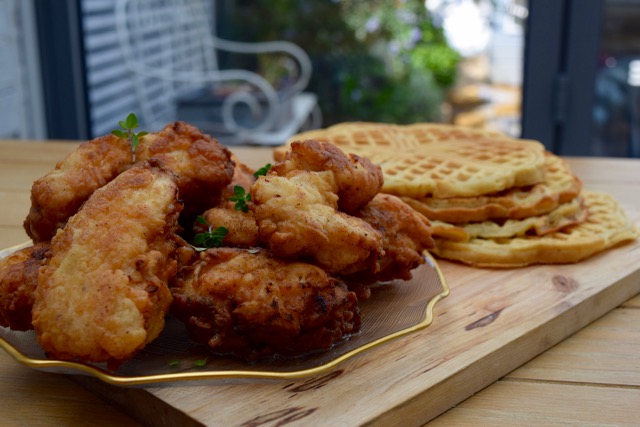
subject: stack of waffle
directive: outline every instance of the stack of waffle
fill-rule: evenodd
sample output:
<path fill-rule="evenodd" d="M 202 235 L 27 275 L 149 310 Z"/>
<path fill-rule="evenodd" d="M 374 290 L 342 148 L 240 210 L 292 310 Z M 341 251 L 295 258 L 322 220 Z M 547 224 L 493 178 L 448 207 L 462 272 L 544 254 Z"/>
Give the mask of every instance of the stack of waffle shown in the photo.
<path fill-rule="evenodd" d="M 438 124 L 393 125 L 376 123 L 352 122 L 295 135 L 288 141 L 315 139 L 331 142 L 344 150 L 370 159 L 381 166 L 385 179 L 383 191 L 400 197 L 408 204 L 431 220 L 436 245 L 432 252 L 440 257 L 480 267 L 515 267 L 533 264 L 577 262 L 626 240 L 637 238 L 637 232 L 615 200 L 609 195 L 583 190 L 581 182 L 562 159 L 548 151 L 538 141 L 515 139 L 496 132 Z M 283 155 L 286 146 L 275 149 L 276 161 Z"/>

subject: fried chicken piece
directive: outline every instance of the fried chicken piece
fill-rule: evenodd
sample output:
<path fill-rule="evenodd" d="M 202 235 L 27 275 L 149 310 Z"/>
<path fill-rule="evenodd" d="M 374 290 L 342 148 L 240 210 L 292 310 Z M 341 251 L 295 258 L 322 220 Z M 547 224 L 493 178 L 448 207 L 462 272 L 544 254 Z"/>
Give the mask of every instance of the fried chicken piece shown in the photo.
<path fill-rule="evenodd" d="M 239 160 L 235 154 L 231 153 L 231 159 L 234 164 L 233 176 L 231 181 L 223 191 L 220 202 L 221 203 L 227 202 L 234 194 L 234 187 L 239 186 L 243 188 L 247 192 L 249 192 L 251 187 L 256 180 L 254 173 L 255 171 Z"/>
<path fill-rule="evenodd" d="M 331 274 L 348 274 L 365 270 L 378 271 L 377 259 L 383 252 L 380 234 L 364 221 L 337 210 L 338 190 L 332 171 L 319 172 L 293 171 L 285 177 L 270 175 L 259 177 L 251 189 L 252 199 L 251 207 L 257 222 L 261 241 L 265 242 L 275 255 L 288 259 L 309 260 Z"/>
<path fill-rule="evenodd" d="M 166 126 L 159 132 L 145 137 L 145 144 L 138 148 L 140 159 L 159 158 L 165 166 L 177 175 L 177 183 L 185 208 L 183 215 L 192 216 L 214 206 L 218 201 L 223 190 L 231 181 L 234 175 L 234 163 L 231 159 L 232 153 L 215 139 L 203 133 L 195 127 L 184 122 L 176 122 Z"/>
<path fill-rule="evenodd" d="M 232 207 L 225 204 L 224 207 L 218 207 L 207 210 L 202 216 L 207 224 L 196 222 L 193 227 L 193 233 L 196 234 L 207 232 L 210 227 L 214 229 L 220 226 L 227 228 L 228 232 L 223 239 L 224 246 L 247 248 L 259 246 L 260 242 L 257 223 L 252 211 L 246 212 L 236 210 Z"/>
<path fill-rule="evenodd" d="M 356 332 L 361 324 L 356 295 L 348 291 L 344 283 L 315 266 L 299 262 L 287 262 L 275 258 L 265 249 L 253 254 L 246 250 L 230 248 L 215 248 L 201 253 L 198 262 L 181 270 L 171 288 L 174 298 L 172 313 L 186 324 L 192 340 L 206 344 L 217 353 L 231 353 L 250 360 L 275 354 L 284 355 L 298 355 L 314 350 L 327 349 L 347 335 Z"/>
<path fill-rule="evenodd" d="M 14 252 L 0 261 L 0 326 L 8 327 L 14 330 L 23 331 L 32 329 L 32 310 L 34 298 L 34 293 L 38 283 L 38 271 L 45 259 L 45 255 L 49 248 L 49 242 L 42 242 Z"/>
<path fill-rule="evenodd" d="M 365 271 L 344 279 L 349 283 L 350 287 L 366 287 L 380 281 L 388 281 L 396 279 L 409 280 L 412 276 L 411 271 L 425 262 L 424 251 L 434 247 L 431 225 L 428 219 L 395 196 L 380 193 L 363 208 L 354 214 L 368 223 L 382 235 L 382 246 L 385 254 L 379 259 L 380 270 L 375 273 Z M 357 292 L 359 297 L 366 296 L 367 290 L 364 294 Z"/>
<path fill-rule="evenodd" d="M 252 200 L 250 206 L 255 215 L 261 240 L 278 256 L 290 259 L 309 260 L 332 274 L 347 274 L 366 270 L 377 271 L 377 259 L 382 253 L 380 234 L 363 221 L 344 212 L 357 209 L 370 201 L 382 187 L 382 174 L 379 167 L 375 166 L 367 159 L 352 155 L 347 157 L 338 147 L 322 142 L 309 140 L 302 142 L 294 142 L 284 160 L 272 167 L 266 177 L 259 177 L 251 188 Z"/>
<path fill-rule="evenodd" d="M 204 212 L 202 216 L 206 222 L 206 225 L 196 221 L 192 227 L 193 235 L 206 232 L 212 227 L 214 229 L 220 226 L 227 227 L 228 233 L 224 238 L 224 246 L 240 247 L 247 248 L 257 246 L 260 244 L 257 223 L 251 211 L 244 212 L 235 208 L 235 202 L 229 200 L 230 197 L 234 196 L 234 187 L 241 186 L 248 195 L 251 186 L 255 181 L 254 171 L 238 160 L 236 156 L 232 153 L 232 158 L 235 164 L 234 174 L 232 181 L 223 191 L 218 205 Z"/>
<path fill-rule="evenodd" d="M 312 140 L 302 142 L 298 141 L 292 143 L 290 149 L 283 160 L 270 169 L 279 176 L 285 176 L 293 171 L 300 170 L 317 172 L 324 171 L 332 171 L 337 186 L 338 206 L 340 211 L 350 213 L 367 204 L 381 189 L 383 185 L 383 175 L 380 167 L 372 163 L 369 159 L 353 154 L 346 155 L 340 148 L 328 142 Z"/>
<path fill-rule="evenodd" d="M 51 241 L 49 262 L 40 269 L 33 310 L 33 323 L 37 339 L 49 356 L 61 359 L 95 362 L 119 362 L 130 358 L 160 333 L 164 326 L 164 318 L 173 300 L 167 284 L 177 271 L 177 262 L 173 257 L 177 244 L 173 238 L 182 206 L 178 199 L 177 178 L 156 159 L 136 165 L 93 193 L 78 212 Z"/>
<path fill-rule="evenodd" d="M 54 236 L 57 229 L 62 228 L 70 216 L 76 213 L 82 204 L 98 188 L 102 187 L 131 165 L 132 155 L 128 141 L 122 140 L 112 135 L 108 135 L 85 142 L 61 161 L 57 163 L 54 169 L 34 182 L 31 192 L 31 207 L 24 224 L 25 230 L 34 242 L 48 241 Z"/>
<path fill-rule="evenodd" d="M 55 234 L 89 197 L 96 189 L 100 188 L 133 165 L 133 157 L 129 141 L 108 135 L 84 143 L 56 165 L 55 169 L 34 182 L 31 192 L 31 209 L 24 223 L 25 230 L 34 242 L 50 240 Z M 234 167 L 229 150 L 191 125 L 181 122 L 176 122 L 166 126 L 162 131 L 141 137 L 136 152 L 136 161 L 141 162 L 153 157 L 160 158 L 166 166 L 177 175 L 181 197 L 192 212 L 200 212 L 214 205 L 224 187 L 230 182 Z"/>

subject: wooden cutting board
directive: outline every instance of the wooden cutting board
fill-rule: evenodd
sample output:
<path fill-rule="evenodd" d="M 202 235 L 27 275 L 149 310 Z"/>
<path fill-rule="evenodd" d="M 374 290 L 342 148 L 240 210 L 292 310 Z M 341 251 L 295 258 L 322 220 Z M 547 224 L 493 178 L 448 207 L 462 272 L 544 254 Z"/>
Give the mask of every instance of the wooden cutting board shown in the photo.
<path fill-rule="evenodd" d="M 361 425 L 421 425 L 495 381 L 640 292 L 640 241 L 615 248 L 576 265 L 540 266 L 507 270 L 476 269 L 444 261 L 439 262 L 452 293 L 436 306 L 433 324 L 424 330 L 373 349 L 343 363 L 331 372 L 315 377 L 293 381 L 196 383 L 139 388 L 122 388 L 103 383 L 91 377 L 75 376 L 75 381 L 117 403 L 138 419 L 150 425 L 258 426 Z M 587 188 L 606 191 L 620 200 L 634 222 L 640 225 L 640 204 L 635 198 L 640 184 L 628 175 L 638 164 L 574 160 L 571 164 Z M 253 166 L 261 166 L 269 160 L 267 151 L 238 150 L 236 154 Z"/>

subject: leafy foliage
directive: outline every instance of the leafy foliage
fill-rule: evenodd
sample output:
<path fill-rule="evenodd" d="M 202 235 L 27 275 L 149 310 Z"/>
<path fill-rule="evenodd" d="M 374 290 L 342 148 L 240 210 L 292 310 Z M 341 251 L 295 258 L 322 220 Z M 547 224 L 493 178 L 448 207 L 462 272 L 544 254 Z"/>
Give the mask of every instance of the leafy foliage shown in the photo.
<path fill-rule="evenodd" d="M 146 130 L 136 133 L 133 131 L 139 127 L 137 116 L 134 113 L 130 113 L 124 121 L 119 121 L 119 125 L 121 129 L 117 129 L 110 132 L 115 136 L 122 139 L 127 139 L 130 141 L 132 152 L 132 162 L 136 162 L 136 150 L 139 144 L 139 139 L 147 134 Z"/>
<path fill-rule="evenodd" d="M 447 44 L 443 29 L 436 24 L 426 8 L 423 0 L 358 0 L 324 1 L 310 0 L 228 0 L 226 4 L 233 3 L 230 13 L 232 19 L 228 21 L 228 38 L 247 41 L 266 40 L 288 40 L 299 45 L 311 56 L 314 69 L 309 89 L 318 95 L 325 125 L 348 120 L 358 120 L 409 123 L 420 121 L 437 121 L 440 117 L 440 108 L 446 89 L 455 82 L 460 55 Z M 258 59 L 258 66 L 265 75 L 270 74 L 264 69 L 270 65 Z"/>
<path fill-rule="evenodd" d="M 265 176 L 271 168 L 272 165 L 269 163 L 255 171 L 253 175 L 257 178 L 257 177 L 261 176 Z"/>
<path fill-rule="evenodd" d="M 242 211 L 246 213 L 249 209 L 247 202 L 251 201 L 251 197 L 250 193 L 246 193 L 244 187 L 236 185 L 234 188 L 234 196 L 229 197 L 229 200 L 235 202 L 235 207 L 234 205 L 235 210 Z"/>
<path fill-rule="evenodd" d="M 201 233 L 195 235 L 193 241 L 193 246 L 198 250 L 205 250 L 209 248 L 218 247 L 222 244 L 224 238 L 228 233 L 228 228 L 220 226 L 214 229 L 210 224 L 208 230 L 209 231 Z M 206 220 L 202 217 L 198 215 L 197 220 L 198 222 L 204 225 L 208 225 Z"/>

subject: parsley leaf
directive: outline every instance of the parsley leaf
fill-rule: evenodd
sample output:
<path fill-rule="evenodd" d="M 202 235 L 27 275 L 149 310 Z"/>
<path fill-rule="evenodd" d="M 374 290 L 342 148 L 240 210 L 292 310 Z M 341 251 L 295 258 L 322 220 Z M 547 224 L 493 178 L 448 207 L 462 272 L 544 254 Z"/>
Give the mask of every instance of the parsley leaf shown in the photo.
<path fill-rule="evenodd" d="M 218 227 L 214 229 L 210 224 L 207 231 L 195 235 L 193 241 L 193 247 L 200 252 L 209 248 L 218 247 L 221 245 L 224 238 L 228 233 L 228 229 L 225 227 Z M 197 216 L 196 221 L 201 224 L 206 225 L 208 224 L 205 218 L 201 216 Z"/>
<path fill-rule="evenodd" d="M 218 227 L 214 230 L 210 225 L 209 231 L 202 233 L 196 234 L 193 241 L 194 243 L 194 247 L 199 250 L 204 250 L 209 248 L 218 247 L 221 245 L 224 238 L 228 233 L 228 229 L 225 227 Z"/>
<path fill-rule="evenodd" d="M 139 144 L 139 139 L 144 136 L 148 134 L 146 131 L 135 133 L 134 130 L 139 127 L 137 117 L 134 113 L 130 113 L 124 121 L 119 121 L 119 125 L 121 129 L 117 129 L 110 132 L 115 136 L 122 139 L 128 139 L 131 145 L 132 153 L 132 162 L 136 162 L 136 150 Z"/>
<path fill-rule="evenodd" d="M 257 177 L 261 176 L 265 176 L 270 169 L 272 165 L 269 163 L 255 171 L 253 175 L 257 178 Z"/>
<path fill-rule="evenodd" d="M 249 211 L 249 207 L 247 204 L 247 202 L 251 201 L 251 197 L 250 193 L 246 193 L 244 187 L 236 185 L 234 188 L 234 196 L 229 197 L 229 200 L 235 202 L 235 210 L 239 210 L 245 212 L 245 213 Z"/>
<path fill-rule="evenodd" d="M 207 364 L 208 360 L 208 358 L 203 358 L 205 359 L 200 359 L 196 360 L 193 362 L 194 366 L 199 367 L 203 367 Z"/>

